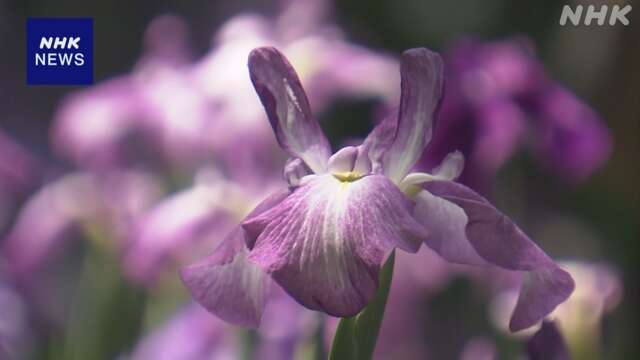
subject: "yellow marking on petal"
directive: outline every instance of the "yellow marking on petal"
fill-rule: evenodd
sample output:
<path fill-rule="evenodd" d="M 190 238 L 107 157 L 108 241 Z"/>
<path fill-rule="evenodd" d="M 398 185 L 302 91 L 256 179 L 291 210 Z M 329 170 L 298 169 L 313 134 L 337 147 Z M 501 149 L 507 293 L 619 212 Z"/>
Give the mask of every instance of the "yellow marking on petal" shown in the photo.
<path fill-rule="evenodd" d="M 415 197 L 422 189 L 421 187 L 414 185 L 408 185 L 403 191 L 407 197 L 411 198 L 411 199 L 415 198 Z"/>
<path fill-rule="evenodd" d="M 342 182 L 353 182 L 363 177 L 363 175 L 358 172 L 350 171 L 351 172 L 346 172 L 334 173 L 333 176 L 337 179 Z"/>

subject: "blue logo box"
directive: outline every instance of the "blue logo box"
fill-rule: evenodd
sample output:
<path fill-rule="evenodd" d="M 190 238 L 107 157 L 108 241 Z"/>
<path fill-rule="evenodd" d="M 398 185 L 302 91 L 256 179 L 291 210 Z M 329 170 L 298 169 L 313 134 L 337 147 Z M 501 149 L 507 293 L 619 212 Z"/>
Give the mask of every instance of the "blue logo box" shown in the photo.
<path fill-rule="evenodd" d="M 93 18 L 28 18 L 26 23 L 27 45 L 27 85 L 85 85 L 93 83 Z"/>

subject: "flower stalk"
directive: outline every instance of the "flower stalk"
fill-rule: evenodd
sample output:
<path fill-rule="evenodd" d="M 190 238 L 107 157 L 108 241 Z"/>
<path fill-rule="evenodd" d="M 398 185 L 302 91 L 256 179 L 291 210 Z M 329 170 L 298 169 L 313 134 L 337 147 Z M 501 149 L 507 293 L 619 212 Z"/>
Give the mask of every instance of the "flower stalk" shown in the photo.
<path fill-rule="evenodd" d="M 353 317 L 341 319 L 335 334 L 330 355 L 330 360 L 354 359 L 363 360 L 372 358 L 375 347 L 382 322 L 392 280 L 395 260 L 395 251 L 392 251 L 380 272 L 380 280 L 379 287 L 372 301 L 357 315 Z"/>

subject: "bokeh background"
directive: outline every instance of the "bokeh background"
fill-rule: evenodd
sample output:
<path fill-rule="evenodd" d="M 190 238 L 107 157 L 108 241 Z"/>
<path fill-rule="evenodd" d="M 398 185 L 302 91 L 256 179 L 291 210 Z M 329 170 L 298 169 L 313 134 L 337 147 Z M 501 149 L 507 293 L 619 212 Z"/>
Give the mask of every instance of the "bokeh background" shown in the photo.
<path fill-rule="evenodd" d="M 514 217 L 553 258 L 607 265 L 621 281 L 621 299 L 599 322 L 602 355 L 572 350 L 576 358 L 632 359 L 640 355 L 638 313 L 640 298 L 640 249 L 638 226 L 640 201 L 638 157 L 640 153 L 640 32 L 634 8 L 630 14 L 630 26 L 559 26 L 558 21 L 564 1 L 545 1 L 469 0 L 440 2 L 419 0 L 379 1 L 352 0 L 328 3 L 327 20 L 342 29 L 348 41 L 393 56 L 410 47 L 425 46 L 444 52 L 463 38 L 496 41 L 527 37 L 549 76 L 589 104 L 610 130 L 614 145 L 607 161 L 581 183 L 567 182 L 541 166 L 528 151 L 517 151 L 499 170 L 490 194 L 499 208 Z M 212 51 L 212 37 L 224 22 L 241 13 L 255 13 L 275 18 L 284 6 L 282 2 L 260 1 L 115 1 L 91 2 L 76 0 L 48 1 L 44 0 L 0 1 L 0 129 L 30 152 L 39 169 L 27 191 L 14 193 L 0 225 L 0 242 L 7 237 L 23 206 L 38 189 L 78 167 L 54 151 L 52 145 L 53 122 L 65 98 L 85 88 L 70 86 L 25 86 L 25 18 L 86 16 L 94 18 L 95 84 L 132 72 L 145 50 L 145 30 L 154 19 L 169 14 L 183 18 L 193 61 L 197 61 Z M 26 324 L 17 358 L 113 358 L 130 353 L 144 336 L 168 319 L 188 297 L 173 271 L 171 285 L 144 290 L 122 278 L 116 259 L 98 254 L 85 242 L 77 242 L 84 245 L 66 247 L 62 259 L 46 269 L 56 268 L 56 279 L 65 278 L 47 291 L 27 291 L 6 271 L 0 277 L 22 300 Z M 451 358 L 481 359 L 487 347 L 499 358 L 518 358 L 523 339 L 511 337 L 497 328 L 491 316 L 492 296 L 478 296 L 478 284 L 471 276 L 455 275 L 436 290 L 430 290 L 423 303 L 430 316 L 415 315 L 429 349 L 414 358 L 446 359 Z M 372 97 L 335 97 L 318 114 L 334 145 L 366 134 L 380 101 Z M 169 181 L 166 193 L 177 192 L 189 182 L 178 176 Z M 31 309 L 44 302 L 56 303 L 52 316 Z M 598 1 L 575 1 L 568 4 L 624 4 L 633 2 Z M 0 318 L 6 317 L 10 307 L 0 307 Z M 14 157 L 16 167 L 21 166 L 22 158 Z"/>

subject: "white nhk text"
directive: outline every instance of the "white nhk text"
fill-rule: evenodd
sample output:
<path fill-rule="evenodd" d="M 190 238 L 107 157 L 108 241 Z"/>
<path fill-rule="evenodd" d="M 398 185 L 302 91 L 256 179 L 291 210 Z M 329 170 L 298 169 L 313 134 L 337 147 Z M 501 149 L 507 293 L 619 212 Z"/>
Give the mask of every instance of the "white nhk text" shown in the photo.
<path fill-rule="evenodd" d="M 80 52 L 55 52 L 41 51 L 35 53 L 35 62 L 36 66 L 83 66 L 85 62 L 84 55 Z M 79 43 L 82 38 L 75 36 L 77 37 L 42 37 L 40 41 L 39 48 L 41 50 L 47 49 L 48 50 L 55 49 L 64 50 L 80 50 Z"/>

